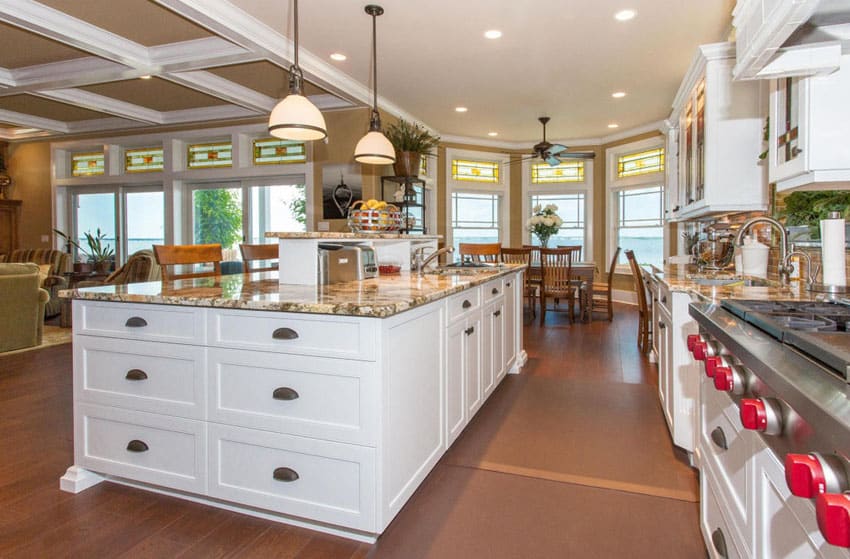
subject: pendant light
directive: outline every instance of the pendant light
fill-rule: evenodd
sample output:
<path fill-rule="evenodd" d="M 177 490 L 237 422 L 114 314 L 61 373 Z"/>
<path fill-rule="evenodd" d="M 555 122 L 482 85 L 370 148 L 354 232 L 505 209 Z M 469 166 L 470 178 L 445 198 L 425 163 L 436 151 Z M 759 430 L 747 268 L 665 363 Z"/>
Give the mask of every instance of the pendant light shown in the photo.
<path fill-rule="evenodd" d="M 268 129 L 272 136 L 288 140 L 303 141 L 321 140 L 327 137 L 327 131 L 325 121 L 321 113 L 315 105 L 303 95 L 303 74 L 298 64 L 299 43 L 298 38 L 298 0 L 294 0 L 294 63 L 289 69 L 289 94 L 274 107 L 270 116 Z"/>
<path fill-rule="evenodd" d="M 354 156 L 355 161 L 362 163 L 376 165 L 392 164 L 396 160 L 394 147 L 384 135 L 381 129 L 381 124 L 377 101 L 377 65 L 376 42 L 376 17 L 384 13 L 384 9 L 376 5 L 366 5 L 365 10 L 372 18 L 373 83 L 373 106 L 370 119 L 369 131 L 356 145 Z"/>

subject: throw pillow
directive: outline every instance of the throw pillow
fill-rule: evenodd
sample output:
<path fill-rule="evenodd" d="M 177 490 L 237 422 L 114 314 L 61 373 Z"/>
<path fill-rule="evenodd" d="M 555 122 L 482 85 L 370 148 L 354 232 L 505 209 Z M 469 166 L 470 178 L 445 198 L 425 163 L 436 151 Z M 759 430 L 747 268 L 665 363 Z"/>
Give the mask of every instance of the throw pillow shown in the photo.
<path fill-rule="evenodd" d="M 39 286 L 43 285 L 44 281 L 50 274 L 51 264 L 39 264 Z"/>

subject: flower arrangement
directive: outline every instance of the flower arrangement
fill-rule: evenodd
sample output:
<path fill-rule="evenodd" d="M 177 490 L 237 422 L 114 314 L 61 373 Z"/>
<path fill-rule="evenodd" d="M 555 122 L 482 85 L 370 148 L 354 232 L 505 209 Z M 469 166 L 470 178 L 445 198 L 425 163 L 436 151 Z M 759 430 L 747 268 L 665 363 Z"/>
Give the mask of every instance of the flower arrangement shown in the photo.
<path fill-rule="evenodd" d="M 547 204 L 545 207 L 538 204 L 533 207 L 533 215 L 527 220 L 526 227 L 539 239 L 541 247 L 548 247 L 548 242 L 550 237 L 558 232 L 563 222 L 562 218 L 557 213 L 558 206 L 554 204 Z"/>

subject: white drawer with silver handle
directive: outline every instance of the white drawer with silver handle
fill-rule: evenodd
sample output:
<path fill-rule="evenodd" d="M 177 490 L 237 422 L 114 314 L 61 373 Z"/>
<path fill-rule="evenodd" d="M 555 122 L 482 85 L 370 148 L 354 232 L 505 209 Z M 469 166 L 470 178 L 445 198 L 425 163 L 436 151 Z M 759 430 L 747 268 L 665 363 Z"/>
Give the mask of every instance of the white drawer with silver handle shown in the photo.
<path fill-rule="evenodd" d="M 206 340 L 206 328 L 205 309 L 183 306 L 116 303 L 75 300 L 73 304 L 73 312 L 74 334 L 79 334 L 143 340 L 203 345 Z"/>

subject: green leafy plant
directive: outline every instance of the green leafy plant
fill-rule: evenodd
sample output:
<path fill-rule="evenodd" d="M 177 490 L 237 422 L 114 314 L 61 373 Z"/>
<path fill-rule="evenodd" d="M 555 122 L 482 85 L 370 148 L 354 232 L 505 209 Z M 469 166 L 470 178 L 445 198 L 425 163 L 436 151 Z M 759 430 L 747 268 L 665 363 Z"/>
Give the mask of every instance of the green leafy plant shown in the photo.
<path fill-rule="evenodd" d="M 84 254 L 88 257 L 88 253 L 82 248 L 80 244 L 75 241 L 71 236 L 60 230 L 54 228 L 53 230 L 56 235 L 63 239 L 65 246 L 66 252 L 70 254 L 72 247 L 76 247 L 80 252 Z"/>
<path fill-rule="evenodd" d="M 785 226 L 809 226 L 813 239 L 819 239 L 819 222 L 828 217 L 830 211 L 838 211 L 846 220 L 850 215 L 850 191 L 816 191 L 810 192 L 802 191 L 789 194 L 784 200 L 784 208 L 779 213 L 780 218 L 785 218 Z"/>
<path fill-rule="evenodd" d="M 227 249 L 243 239 L 240 232 L 242 224 L 242 211 L 240 203 L 235 194 L 225 189 L 203 189 L 195 191 L 194 230 L 194 237 L 197 243 L 202 244 L 218 243 Z"/>
<path fill-rule="evenodd" d="M 100 228 L 97 228 L 95 235 L 88 231 L 84 233 L 89 249 L 87 253 L 89 257 L 89 261 L 95 264 L 111 260 L 114 256 L 115 252 L 110 244 L 102 242 L 107 238 L 106 234 L 101 232 Z"/>
<path fill-rule="evenodd" d="M 414 152 L 423 155 L 431 155 L 433 150 L 439 143 L 440 137 L 432 134 L 421 125 L 400 119 L 398 122 L 387 127 L 385 133 L 397 152 Z"/>

